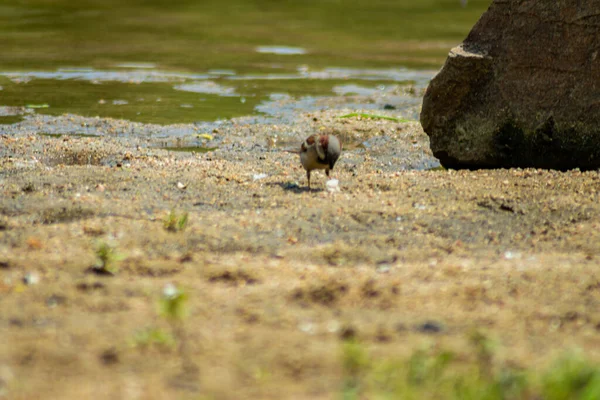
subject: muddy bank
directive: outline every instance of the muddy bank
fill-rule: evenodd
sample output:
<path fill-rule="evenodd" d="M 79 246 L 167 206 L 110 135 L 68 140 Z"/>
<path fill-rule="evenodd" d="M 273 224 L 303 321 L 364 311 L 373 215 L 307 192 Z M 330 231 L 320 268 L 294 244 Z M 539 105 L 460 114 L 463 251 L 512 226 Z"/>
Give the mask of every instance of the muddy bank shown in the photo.
<path fill-rule="evenodd" d="M 170 126 L 189 133 L 178 139 L 149 133 L 167 128 L 111 120 L 31 116 L 22 124 L 3 127 L 0 149 L 0 305 L 4 311 L 0 317 L 0 387 L 13 398 L 30 398 L 45 392 L 45 398 L 79 398 L 94 395 L 103 398 L 199 398 L 300 398 L 330 398 L 339 395 L 343 379 L 340 357 L 340 339 L 350 331 L 377 357 L 404 357 L 427 343 L 464 353 L 472 330 L 483 330 L 500 343 L 499 358 L 520 366 L 542 365 L 561 352 L 578 346 L 594 359 L 600 358 L 600 279 L 596 262 L 600 254 L 598 188 L 600 177 L 597 172 L 526 170 L 453 171 L 423 170 L 438 165 L 429 152 L 427 138 L 417 123 L 335 118 L 343 112 L 314 111 L 284 122 L 233 120 L 205 132 L 194 125 Z M 323 174 L 315 173 L 314 190 L 308 191 L 298 155 L 285 150 L 295 149 L 303 136 L 318 130 L 336 133 L 347 146 L 333 173 L 340 182 L 340 192 L 327 192 Z M 188 314 L 174 342 L 148 339 L 147 332 L 171 333 L 171 325 L 157 313 L 157 303 L 167 282 L 186 289 Z M 110 243 L 123 258 L 114 276 L 90 274 L 99 242 Z M 189 215 L 185 230 L 170 232 L 164 222 L 171 210 Z M 97 124 L 103 131 L 102 137 L 48 136 L 42 133 L 79 133 Z M 165 151 L 165 145 L 217 148 L 205 153 Z M 126 129 L 140 130 L 137 135 L 119 136 Z"/>

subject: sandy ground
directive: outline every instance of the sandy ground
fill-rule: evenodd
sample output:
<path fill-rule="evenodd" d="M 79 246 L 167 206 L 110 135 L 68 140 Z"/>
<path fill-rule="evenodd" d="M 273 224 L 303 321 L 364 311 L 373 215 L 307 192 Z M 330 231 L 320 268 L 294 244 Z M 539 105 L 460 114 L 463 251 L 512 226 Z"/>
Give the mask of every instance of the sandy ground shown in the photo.
<path fill-rule="evenodd" d="M 73 399 L 77 398 L 144 399 L 337 398 L 342 388 L 341 340 L 355 336 L 375 358 L 405 358 L 421 346 L 438 346 L 468 356 L 468 335 L 479 329 L 498 342 L 497 361 L 535 368 L 549 362 L 562 352 L 581 347 L 591 359 L 600 360 L 600 237 L 599 172 L 523 170 L 444 171 L 413 169 L 435 164 L 419 124 L 335 118 L 333 112 L 304 113 L 288 124 L 246 124 L 243 118 L 211 133 L 206 146 L 219 149 L 208 153 L 171 152 L 155 148 L 161 140 L 142 135 L 126 139 L 117 136 L 129 123 L 67 116 L 57 118 L 33 116 L 19 126 L 5 127 L 0 143 L 0 395 L 13 399 Z M 346 145 L 334 172 L 340 191 L 328 192 L 323 173 L 313 174 L 313 190 L 308 191 L 298 155 L 284 150 L 297 148 L 303 135 L 316 131 L 336 133 Z M 186 291 L 188 315 L 175 327 L 158 314 L 157 305 L 168 282 Z M 111 244 L 122 257 L 114 277 L 90 273 L 98 242 Z M 39 134 L 68 122 L 76 126 L 102 125 L 103 137 L 47 136 Z M 171 210 L 190 215 L 185 230 L 169 232 L 163 222 Z M 135 129 L 160 129 L 137 124 Z"/>

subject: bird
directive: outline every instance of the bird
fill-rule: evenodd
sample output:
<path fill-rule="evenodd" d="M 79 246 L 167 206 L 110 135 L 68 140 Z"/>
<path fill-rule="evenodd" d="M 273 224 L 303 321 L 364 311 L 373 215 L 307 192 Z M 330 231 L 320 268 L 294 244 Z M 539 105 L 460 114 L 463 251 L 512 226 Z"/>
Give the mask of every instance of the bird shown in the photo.
<path fill-rule="evenodd" d="M 300 158 L 303 166 L 307 173 L 308 188 L 310 189 L 310 183 L 311 171 L 315 169 L 325 169 L 325 173 L 329 178 L 329 171 L 332 170 L 341 153 L 342 145 L 336 136 L 324 134 L 313 134 L 304 140 L 300 148 Z"/>

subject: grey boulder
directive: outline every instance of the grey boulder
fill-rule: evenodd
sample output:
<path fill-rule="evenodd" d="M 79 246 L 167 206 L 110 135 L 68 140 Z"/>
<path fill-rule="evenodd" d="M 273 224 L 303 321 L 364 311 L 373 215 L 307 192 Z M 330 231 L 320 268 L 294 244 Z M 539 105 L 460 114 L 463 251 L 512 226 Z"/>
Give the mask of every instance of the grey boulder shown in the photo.
<path fill-rule="evenodd" d="M 443 67 L 430 83 L 424 97 L 420 119 L 425 132 L 429 135 L 432 152 L 445 167 L 454 168 L 538 167 L 564 170 L 574 168 L 595 169 L 600 167 L 600 0 L 495 0 L 473 28 L 463 43 L 451 51 Z"/>

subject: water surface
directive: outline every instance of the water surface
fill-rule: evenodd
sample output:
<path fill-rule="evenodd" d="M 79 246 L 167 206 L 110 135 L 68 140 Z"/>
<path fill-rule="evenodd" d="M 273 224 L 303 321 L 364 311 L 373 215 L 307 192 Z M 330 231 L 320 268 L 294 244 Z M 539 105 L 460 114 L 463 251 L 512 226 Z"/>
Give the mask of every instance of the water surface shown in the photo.
<path fill-rule="evenodd" d="M 315 98 L 319 96 L 363 94 L 396 85 L 423 87 L 443 62 L 449 49 L 460 42 L 491 1 L 473 0 L 464 8 L 459 0 L 373 0 L 368 2 L 356 0 L 279 0 L 182 1 L 136 0 L 73 1 L 67 0 L 5 0 L 0 5 L 0 55 L 0 106 L 28 106 L 37 113 L 58 115 L 68 113 L 90 116 L 110 117 L 163 124 L 178 122 L 211 121 L 264 112 L 274 96 L 286 95 L 296 99 Z M 14 123 L 18 116 L 0 116 L 0 123 Z"/>

